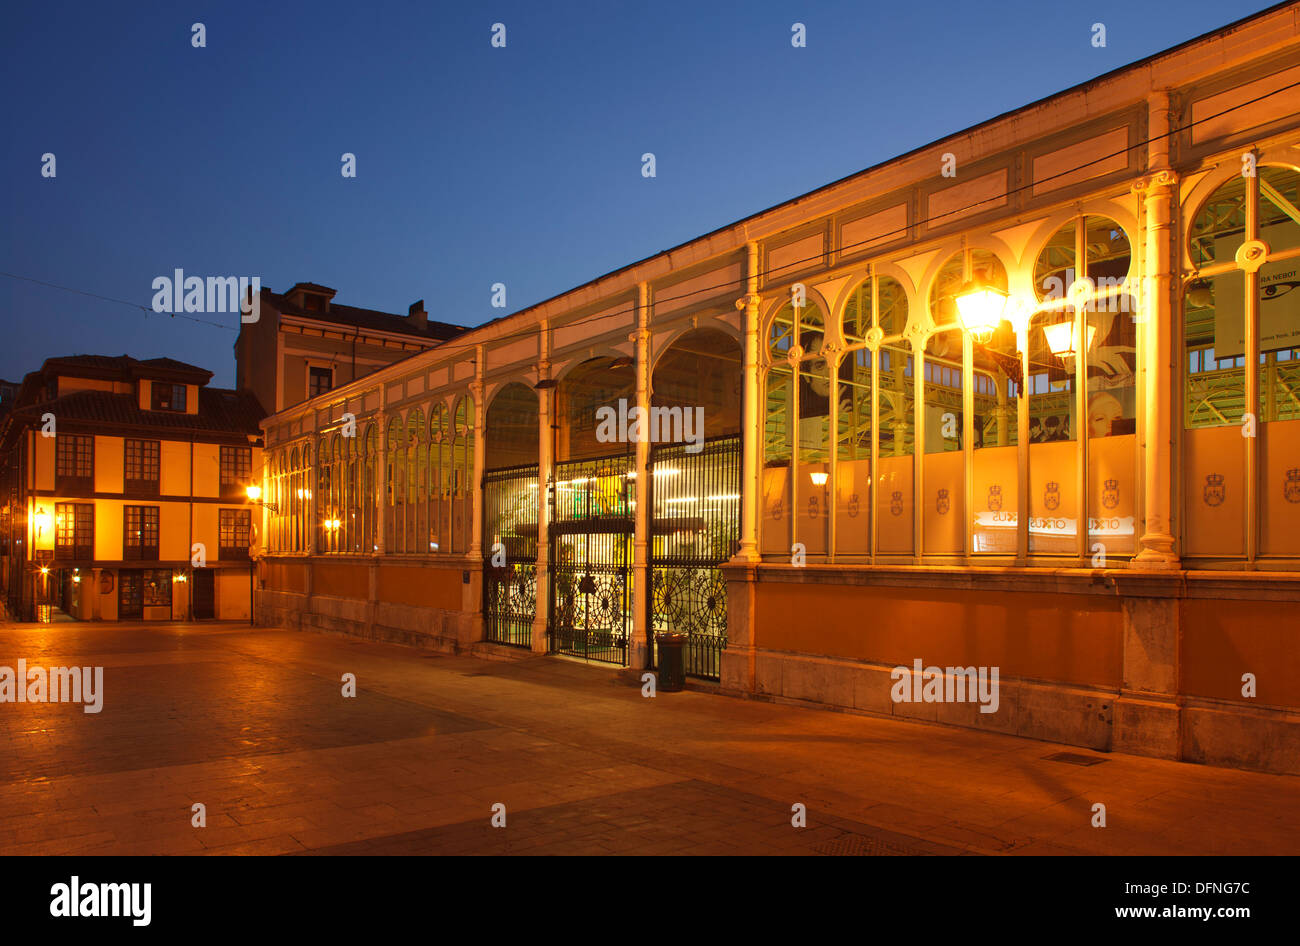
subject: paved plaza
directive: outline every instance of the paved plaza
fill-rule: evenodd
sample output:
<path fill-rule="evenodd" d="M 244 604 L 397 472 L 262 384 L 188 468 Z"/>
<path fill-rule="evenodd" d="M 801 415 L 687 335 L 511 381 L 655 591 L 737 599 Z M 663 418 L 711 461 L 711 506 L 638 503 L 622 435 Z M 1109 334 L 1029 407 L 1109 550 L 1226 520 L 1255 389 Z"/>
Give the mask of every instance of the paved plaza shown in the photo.
<path fill-rule="evenodd" d="M 0 667 L 103 666 L 103 711 L 86 714 L 80 704 L 0 702 L 0 854 L 877 854 L 1289 854 L 1300 848 L 1300 779 L 1077 749 L 1008 736 L 732 698 L 697 690 L 643 698 L 639 684 L 614 669 L 537 656 L 510 661 L 455 657 L 336 636 L 229 625 L 58 624 L 0 626 Z M 1088 766 L 1046 758 L 1063 752 L 1105 761 Z M 805 805 L 807 827 L 792 826 L 792 805 Z M 343 697 L 341 677 L 356 675 L 356 697 Z M 1106 805 L 1106 827 L 1091 826 L 1096 803 Z M 194 804 L 206 806 L 206 827 L 192 826 Z M 505 827 L 490 823 L 497 805 L 504 805 Z"/>

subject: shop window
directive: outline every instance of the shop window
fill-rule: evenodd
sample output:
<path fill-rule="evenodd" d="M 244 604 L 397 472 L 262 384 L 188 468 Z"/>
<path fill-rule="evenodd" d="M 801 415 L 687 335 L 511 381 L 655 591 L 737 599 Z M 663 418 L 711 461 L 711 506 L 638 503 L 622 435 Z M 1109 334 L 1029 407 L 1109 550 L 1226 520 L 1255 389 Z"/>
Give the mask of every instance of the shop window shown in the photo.
<path fill-rule="evenodd" d="M 172 572 L 168 569 L 154 569 L 141 572 L 141 583 L 142 605 L 146 608 L 155 607 L 170 608 L 172 604 Z"/>

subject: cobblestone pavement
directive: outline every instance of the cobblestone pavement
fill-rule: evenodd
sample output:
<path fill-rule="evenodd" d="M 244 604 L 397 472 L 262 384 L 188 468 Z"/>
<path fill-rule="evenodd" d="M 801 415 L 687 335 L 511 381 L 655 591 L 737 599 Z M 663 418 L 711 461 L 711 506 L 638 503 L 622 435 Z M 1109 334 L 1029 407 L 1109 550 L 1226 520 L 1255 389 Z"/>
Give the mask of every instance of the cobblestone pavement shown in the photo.
<path fill-rule="evenodd" d="M 1300 779 L 1112 754 L 1088 767 L 1044 759 L 1063 747 L 1008 736 L 731 698 L 705 692 L 662 693 L 653 700 L 612 669 L 541 657 L 499 662 L 446 656 L 330 635 L 231 626 L 61 624 L 0 627 L 0 666 L 103 666 L 104 706 L 97 715 L 71 704 L 0 703 L 0 854 L 306 853 L 311 854 L 525 854 L 548 853 L 904 855 L 1025 853 L 1092 854 L 1283 854 L 1300 847 Z M 341 696 L 342 674 L 356 674 L 357 697 Z M 1092 805 L 1107 805 L 1107 827 L 1092 828 Z M 206 806 L 206 828 L 190 824 L 195 803 Z M 795 804 L 806 806 L 806 828 L 790 824 Z M 497 804 L 505 806 L 505 828 L 489 823 Z"/>

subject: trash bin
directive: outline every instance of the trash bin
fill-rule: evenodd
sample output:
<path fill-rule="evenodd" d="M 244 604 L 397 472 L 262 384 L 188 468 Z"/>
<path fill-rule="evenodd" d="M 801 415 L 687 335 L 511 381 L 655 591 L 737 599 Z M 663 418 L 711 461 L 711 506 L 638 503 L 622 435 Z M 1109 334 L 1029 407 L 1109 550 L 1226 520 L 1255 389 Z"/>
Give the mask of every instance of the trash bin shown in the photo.
<path fill-rule="evenodd" d="M 678 633 L 663 633 L 656 635 L 658 648 L 658 673 L 657 690 L 667 692 L 677 692 L 683 690 L 685 681 L 683 647 L 687 641 L 687 635 Z"/>

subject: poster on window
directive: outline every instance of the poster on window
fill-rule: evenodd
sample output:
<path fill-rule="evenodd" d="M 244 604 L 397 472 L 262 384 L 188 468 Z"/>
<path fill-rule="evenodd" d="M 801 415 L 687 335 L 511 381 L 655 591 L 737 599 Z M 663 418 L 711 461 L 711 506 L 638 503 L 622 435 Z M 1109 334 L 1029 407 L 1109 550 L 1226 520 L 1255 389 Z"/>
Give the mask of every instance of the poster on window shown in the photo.
<path fill-rule="evenodd" d="M 1261 353 L 1300 347 L 1300 258 L 1265 263 L 1259 270 L 1259 336 Z M 1245 351 L 1244 328 L 1244 298 L 1238 292 L 1215 292 L 1215 351 L 1218 358 L 1241 356 Z M 1261 228 L 1261 238 L 1271 246 L 1283 246 L 1290 235 L 1283 232 L 1284 228 L 1295 228 L 1293 223 Z M 1233 259 L 1238 238 L 1216 240 L 1216 261 Z"/>

